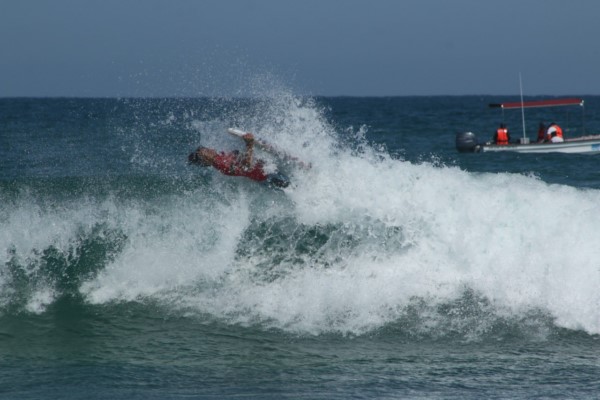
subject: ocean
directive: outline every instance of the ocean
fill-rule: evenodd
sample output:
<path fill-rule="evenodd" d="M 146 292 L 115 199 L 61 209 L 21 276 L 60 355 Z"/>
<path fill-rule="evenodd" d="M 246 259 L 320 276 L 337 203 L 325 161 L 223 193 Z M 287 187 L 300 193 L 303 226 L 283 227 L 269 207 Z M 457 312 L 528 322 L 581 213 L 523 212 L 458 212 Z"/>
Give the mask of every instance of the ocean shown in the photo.
<path fill-rule="evenodd" d="M 305 97 L 281 90 L 250 98 L 84 98 L 0 98 L 0 399 L 219 399 L 223 398 L 298 399 L 366 399 L 596 398 L 600 397 L 600 156 L 554 154 L 460 154 L 455 147 L 455 133 L 472 130 L 482 140 L 490 139 L 500 122 L 506 122 L 514 138 L 523 135 L 521 112 L 488 108 L 488 103 L 520 100 L 512 96 L 394 97 Z M 243 142 L 226 132 L 231 126 L 248 131 L 312 166 L 309 170 L 258 149 L 267 169 L 287 174 L 293 184 L 282 190 L 187 163 L 187 155 L 201 144 L 222 150 L 243 149 Z M 567 136 L 600 132 L 600 96 L 585 96 L 585 112 L 578 107 L 525 110 L 526 135 L 534 139 L 539 121 L 560 123 Z"/>

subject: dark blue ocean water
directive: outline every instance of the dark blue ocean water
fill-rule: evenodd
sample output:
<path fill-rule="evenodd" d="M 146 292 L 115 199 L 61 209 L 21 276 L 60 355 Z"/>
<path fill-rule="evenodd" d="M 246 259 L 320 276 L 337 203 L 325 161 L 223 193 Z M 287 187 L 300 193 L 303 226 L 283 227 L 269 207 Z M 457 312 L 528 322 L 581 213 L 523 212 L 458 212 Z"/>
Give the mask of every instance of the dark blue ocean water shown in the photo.
<path fill-rule="evenodd" d="M 600 224 L 600 157 L 578 155 L 458 154 L 454 142 L 456 132 L 473 131 L 483 140 L 490 138 L 498 124 L 505 120 L 515 137 L 522 135 L 521 113 L 487 109 L 487 103 L 519 99 L 488 96 L 357 98 L 301 98 L 284 91 L 255 99 L 0 99 L 0 399 L 60 399 L 296 398 L 327 399 L 370 398 L 597 398 L 600 392 L 600 250 L 597 240 Z M 240 140 L 227 134 L 229 126 L 249 131 L 313 166 L 306 171 L 259 149 L 268 168 L 288 174 L 293 184 L 283 191 L 186 163 L 188 153 L 201 144 L 225 150 L 242 149 Z M 527 135 L 534 137 L 539 121 L 557 121 L 569 135 L 600 132 L 600 97 L 585 96 L 586 108 L 525 110 Z"/>

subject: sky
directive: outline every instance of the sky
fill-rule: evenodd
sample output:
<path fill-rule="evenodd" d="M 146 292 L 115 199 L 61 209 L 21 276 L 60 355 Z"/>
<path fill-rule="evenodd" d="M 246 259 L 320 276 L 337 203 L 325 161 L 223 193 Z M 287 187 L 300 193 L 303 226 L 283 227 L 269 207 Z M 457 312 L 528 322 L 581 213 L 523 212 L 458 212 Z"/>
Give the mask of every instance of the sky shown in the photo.
<path fill-rule="evenodd" d="M 600 37 L 598 25 L 600 1 L 594 0 L 136 0 L 0 0 L 0 97 L 108 97 L 253 96 L 282 87 L 298 95 L 321 96 L 493 95 L 511 95 L 520 93 L 519 75 L 525 95 L 600 95 Z"/>

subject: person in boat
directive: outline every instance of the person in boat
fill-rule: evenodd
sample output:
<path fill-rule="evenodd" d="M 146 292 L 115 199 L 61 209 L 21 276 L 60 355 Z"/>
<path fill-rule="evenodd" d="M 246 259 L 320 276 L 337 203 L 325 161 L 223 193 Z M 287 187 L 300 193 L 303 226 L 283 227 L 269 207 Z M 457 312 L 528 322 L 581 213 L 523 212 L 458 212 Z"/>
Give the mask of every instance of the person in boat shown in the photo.
<path fill-rule="evenodd" d="M 242 137 L 246 144 L 246 151 L 240 154 L 239 150 L 227 153 L 223 152 L 218 152 L 213 149 L 201 146 L 195 151 L 189 154 L 188 159 L 188 163 L 204 166 L 211 166 L 226 175 L 233 176 L 242 176 L 258 182 L 265 182 L 274 186 L 284 188 L 289 185 L 289 180 L 281 174 L 277 173 L 267 174 L 264 169 L 264 161 L 259 159 L 255 161 L 253 158 L 254 146 L 254 137 L 251 133 L 247 133 Z"/>
<path fill-rule="evenodd" d="M 537 143 L 542 143 L 545 141 L 546 137 L 546 133 L 547 131 L 544 123 L 541 121 L 538 128 L 537 141 Z"/>
<path fill-rule="evenodd" d="M 510 140 L 510 136 L 509 132 L 504 123 L 501 123 L 494 136 L 494 143 L 498 145 L 505 145 L 509 144 Z"/>
<path fill-rule="evenodd" d="M 549 142 L 555 143 L 560 142 L 564 142 L 563 132 L 561 127 L 557 124 L 553 122 L 549 125 L 549 126 L 547 130 L 546 137 L 546 141 Z"/>
<path fill-rule="evenodd" d="M 559 143 L 564 142 L 564 138 L 559 136 L 558 136 L 557 132 L 553 132 L 551 135 L 550 143 Z"/>

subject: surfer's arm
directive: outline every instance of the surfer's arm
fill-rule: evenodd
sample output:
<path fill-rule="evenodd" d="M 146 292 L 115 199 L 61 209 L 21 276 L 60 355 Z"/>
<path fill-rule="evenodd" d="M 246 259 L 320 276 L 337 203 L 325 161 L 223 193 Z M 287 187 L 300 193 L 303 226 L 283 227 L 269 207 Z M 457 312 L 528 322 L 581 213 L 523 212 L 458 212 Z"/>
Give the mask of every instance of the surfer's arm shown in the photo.
<path fill-rule="evenodd" d="M 250 133 L 246 133 L 243 137 L 243 139 L 246 143 L 246 149 L 244 157 L 242 161 L 243 165 L 249 168 L 252 164 L 253 159 L 254 139 L 253 135 Z"/>

